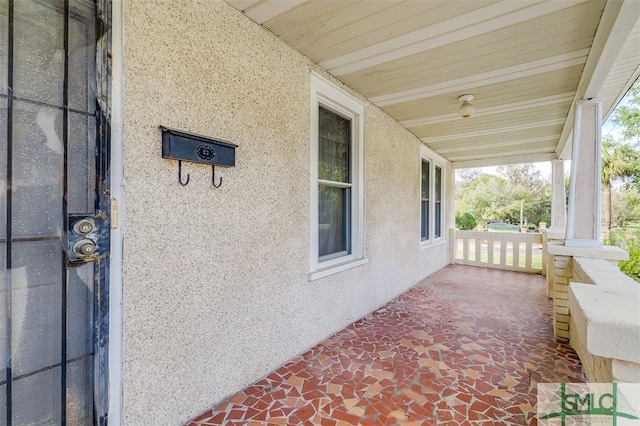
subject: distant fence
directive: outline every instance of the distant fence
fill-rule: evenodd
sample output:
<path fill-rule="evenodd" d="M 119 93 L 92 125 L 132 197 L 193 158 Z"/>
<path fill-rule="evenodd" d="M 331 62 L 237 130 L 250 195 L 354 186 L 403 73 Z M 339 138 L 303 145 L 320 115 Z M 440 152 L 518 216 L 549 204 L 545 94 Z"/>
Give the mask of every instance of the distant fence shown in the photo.
<path fill-rule="evenodd" d="M 531 273 L 542 273 L 542 234 L 537 233 L 487 232 L 450 230 L 451 256 L 452 263 Z"/>

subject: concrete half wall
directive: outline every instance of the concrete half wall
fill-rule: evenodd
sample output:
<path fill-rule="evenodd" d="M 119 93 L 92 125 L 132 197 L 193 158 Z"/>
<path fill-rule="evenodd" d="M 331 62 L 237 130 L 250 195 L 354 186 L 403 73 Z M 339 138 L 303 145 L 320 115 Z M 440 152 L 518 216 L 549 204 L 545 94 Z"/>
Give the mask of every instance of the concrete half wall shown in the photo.
<path fill-rule="evenodd" d="M 449 263 L 447 243 L 420 249 L 420 141 L 379 109 L 367 103 L 365 114 L 365 252 L 368 264 L 315 281 L 309 282 L 310 172 L 310 72 L 324 73 L 315 64 L 220 0 L 129 0 L 124 4 L 124 58 L 113 58 L 124 62 L 124 174 L 125 186 L 123 322 L 123 423 L 132 425 L 181 424 L 398 295 L 424 277 Z M 211 167 L 185 163 L 182 172 L 190 174 L 190 183 L 184 188 L 177 183 L 177 162 L 161 159 L 161 125 L 237 143 L 236 168 L 218 170 L 225 181 L 220 189 L 211 188 Z"/>

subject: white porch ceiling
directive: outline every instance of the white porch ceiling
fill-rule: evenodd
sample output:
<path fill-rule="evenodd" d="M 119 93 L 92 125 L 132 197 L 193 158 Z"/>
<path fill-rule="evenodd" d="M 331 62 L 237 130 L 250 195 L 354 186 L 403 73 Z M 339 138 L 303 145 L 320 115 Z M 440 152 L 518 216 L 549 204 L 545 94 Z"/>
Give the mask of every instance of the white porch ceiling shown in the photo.
<path fill-rule="evenodd" d="M 573 102 L 584 97 L 603 97 L 603 113 L 607 116 L 640 72 L 640 31 L 638 27 L 640 1 L 566 0 L 476 0 L 472 1 L 416 0 L 226 0 L 234 7 L 305 55 L 388 113 L 429 146 L 453 162 L 456 167 L 465 167 L 568 158 L 570 154 Z M 464 120 L 457 115 L 458 97 L 463 94 L 474 94 L 475 114 Z"/>

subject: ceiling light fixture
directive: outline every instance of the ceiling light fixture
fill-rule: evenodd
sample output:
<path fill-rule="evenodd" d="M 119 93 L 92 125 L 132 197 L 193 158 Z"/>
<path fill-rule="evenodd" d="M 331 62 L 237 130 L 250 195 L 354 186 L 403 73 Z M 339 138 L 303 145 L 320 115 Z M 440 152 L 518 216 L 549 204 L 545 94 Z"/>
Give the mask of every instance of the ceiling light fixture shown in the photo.
<path fill-rule="evenodd" d="M 470 94 L 466 94 L 458 97 L 458 99 L 461 103 L 458 112 L 462 118 L 469 118 L 473 113 L 475 109 L 471 102 L 474 98 L 474 95 Z"/>

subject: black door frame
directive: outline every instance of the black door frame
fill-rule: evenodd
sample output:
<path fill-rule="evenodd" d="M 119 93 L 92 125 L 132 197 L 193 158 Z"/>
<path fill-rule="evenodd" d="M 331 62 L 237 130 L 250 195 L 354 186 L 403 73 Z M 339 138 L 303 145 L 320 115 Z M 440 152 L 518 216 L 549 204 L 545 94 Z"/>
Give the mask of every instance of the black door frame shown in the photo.
<path fill-rule="evenodd" d="M 96 101 L 96 123 L 97 127 L 96 140 L 96 202 L 95 211 L 96 215 L 105 217 L 108 223 L 111 216 L 111 117 L 112 71 L 112 0 L 96 0 L 97 13 L 96 20 L 96 29 L 97 33 L 96 42 L 97 53 L 96 76 L 97 80 Z M 94 264 L 95 277 L 94 318 L 94 424 L 99 425 L 107 425 L 109 403 L 109 337 L 110 259 L 108 255 L 97 259 Z"/>

